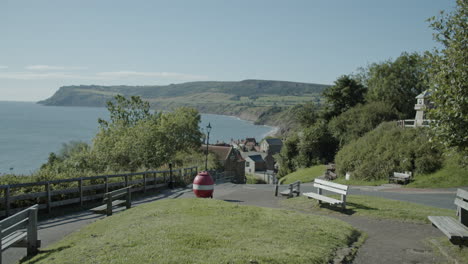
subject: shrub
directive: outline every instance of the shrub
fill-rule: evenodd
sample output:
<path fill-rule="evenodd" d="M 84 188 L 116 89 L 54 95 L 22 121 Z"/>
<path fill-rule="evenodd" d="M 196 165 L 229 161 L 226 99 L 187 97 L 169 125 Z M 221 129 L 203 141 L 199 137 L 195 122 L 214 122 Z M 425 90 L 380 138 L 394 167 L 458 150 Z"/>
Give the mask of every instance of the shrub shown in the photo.
<path fill-rule="evenodd" d="M 382 124 L 375 129 L 358 139 L 351 142 L 345 146 L 337 153 L 335 161 L 339 175 L 343 175 L 347 172 L 353 172 L 354 178 L 368 181 L 386 179 L 391 172 L 398 171 L 412 171 L 418 173 L 428 173 L 433 172 L 441 167 L 442 163 L 442 153 L 439 146 L 430 142 L 427 128 L 406 129 L 397 127 L 394 121 Z"/>

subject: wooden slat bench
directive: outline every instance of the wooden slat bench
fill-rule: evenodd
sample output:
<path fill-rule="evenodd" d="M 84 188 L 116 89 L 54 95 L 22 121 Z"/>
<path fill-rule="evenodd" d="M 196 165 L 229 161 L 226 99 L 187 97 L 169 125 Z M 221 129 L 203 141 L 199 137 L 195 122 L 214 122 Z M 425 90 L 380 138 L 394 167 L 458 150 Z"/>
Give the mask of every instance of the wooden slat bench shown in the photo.
<path fill-rule="evenodd" d="M 307 193 L 303 193 L 304 196 L 318 200 L 319 204 L 323 201 L 324 202 L 335 205 L 341 205 L 343 209 L 345 209 L 346 203 L 346 197 L 348 189 L 348 186 L 327 181 L 319 179 L 315 179 L 314 181 L 314 185 L 317 189 L 317 193 L 313 193 L 311 192 Z M 322 195 L 322 190 L 325 190 L 330 192 L 337 193 L 341 195 L 341 200 L 339 200 L 329 197 Z"/>
<path fill-rule="evenodd" d="M 403 173 L 393 172 L 393 174 L 389 176 L 389 183 L 394 182 L 399 183 L 397 182 L 402 182 L 405 184 L 409 183 L 412 177 L 412 172 L 407 172 Z"/>
<path fill-rule="evenodd" d="M 131 186 L 130 186 L 110 192 L 104 194 L 104 203 L 106 204 L 91 209 L 89 209 L 95 213 L 101 214 L 105 214 L 108 216 L 112 215 L 113 211 L 113 208 L 123 204 L 125 204 L 126 208 L 127 209 L 131 208 Z M 124 200 L 119 200 L 120 197 L 124 197 Z"/>
<path fill-rule="evenodd" d="M 0 222 L 0 235 L 1 239 L 0 242 L 1 252 L 10 247 L 27 247 L 27 255 L 30 256 L 37 254 L 42 241 L 38 240 L 37 218 L 38 206 L 37 204 L 1 221 Z M 2 263 L 2 257 L 0 252 L 0 264 Z"/>
<path fill-rule="evenodd" d="M 449 239 L 452 243 L 457 244 L 468 244 L 468 191 L 461 189 L 457 189 L 457 196 L 454 202 L 457 208 L 458 221 L 451 217 L 447 216 L 428 216 L 428 218 L 432 223 L 436 227 L 444 233 Z"/>
<path fill-rule="evenodd" d="M 301 182 L 300 181 L 296 181 L 290 184 L 289 185 L 288 189 L 287 189 L 279 193 L 284 196 L 288 196 L 288 198 L 294 197 L 293 196 L 295 193 L 297 197 L 298 196 L 300 195 L 300 186 Z"/>

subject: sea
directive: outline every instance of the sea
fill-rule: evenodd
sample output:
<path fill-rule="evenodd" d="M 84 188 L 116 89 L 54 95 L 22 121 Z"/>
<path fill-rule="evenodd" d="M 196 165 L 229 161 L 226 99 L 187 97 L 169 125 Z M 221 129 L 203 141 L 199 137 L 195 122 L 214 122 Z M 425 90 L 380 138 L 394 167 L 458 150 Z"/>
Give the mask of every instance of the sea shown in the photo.
<path fill-rule="evenodd" d="M 0 101 L 0 175 L 12 173 L 22 175 L 28 175 L 35 172 L 47 160 L 49 153 L 59 151 L 64 143 L 72 141 L 82 141 L 90 143 L 99 129 L 98 118 L 108 119 L 109 115 L 107 109 L 103 107 L 77 107 L 45 106 L 30 102 L 22 102 Z M 255 125 L 251 122 L 230 116 L 207 114 L 202 114 L 200 126 L 203 132 L 209 122 L 212 128 L 210 135 L 210 143 L 223 142 L 229 143 L 232 139 L 240 139 L 253 136 L 258 141 L 270 134 L 275 132 L 275 127 Z"/>

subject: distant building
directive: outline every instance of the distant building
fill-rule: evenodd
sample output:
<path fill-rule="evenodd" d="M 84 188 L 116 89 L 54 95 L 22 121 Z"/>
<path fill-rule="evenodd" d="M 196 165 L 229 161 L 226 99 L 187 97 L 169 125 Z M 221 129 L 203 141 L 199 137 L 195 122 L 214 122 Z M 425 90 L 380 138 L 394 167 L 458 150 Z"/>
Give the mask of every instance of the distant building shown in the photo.
<path fill-rule="evenodd" d="M 398 121 L 398 125 L 402 127 L 427 127 L 433 121 L 428 119 L 424 119 L 426 110 L 429 109 L 433 108 L 433 104 L 430 100 L 431 91 L 427 90 L 415 97 L 417 101 L 414 108 L 416 110 L 416 114 L 415 119 L 401 120 Z"/>
<path fill-rule="evenodd" d="M 267 138 L 269 139 L 264 139 L 260 144 L 260 151 L 267 153 L 271 155 L 272 155 L 276 154 L 280 152 L 283 145 L 283 143 L 281 139 L 277 138 Z"/>
<path fill-rule="evenodd" d="M 239 183 L 244 183 L 245 179 L 245 161 L 238 150 L 230 146 L 223 145 L 219 146 L 215 145 L 208 145 L 208 151 L 214 154 L 219 162 L 223 167 L 225 175 L 230 176 L 234 176 L 236 180 L 235 181 Z M 206 145 L 202 145 L 202 150 L 206 150 Z"/>

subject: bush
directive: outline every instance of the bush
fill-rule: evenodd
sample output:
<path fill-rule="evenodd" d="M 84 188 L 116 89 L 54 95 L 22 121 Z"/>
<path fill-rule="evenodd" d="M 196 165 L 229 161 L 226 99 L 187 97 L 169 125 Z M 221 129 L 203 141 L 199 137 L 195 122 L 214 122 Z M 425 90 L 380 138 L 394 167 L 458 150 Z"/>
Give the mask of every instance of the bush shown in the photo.
<path fill-rule="evenodd" d="M 442 163 L 442 153 L 439 146 L 431 143 L 429 139 L 428 130 L 424 128 L 408 129 L 397 127 L 394 121 L 382 124 L 378 127 L 360 138 L 351 142 L 340 150 L 336 156 L 336 164 L 339 175 L 343 175 L 347 172 L 353 172 L 354 179 L 371 181 L 385 179 L 394 171 L 412 171 L 416 173 L 430 173 L 435 171 L 441 167 Z"/>
<path fill-rule="evenodd" d="M 336 139 L 340 142 L 340 147 L 362 136 L 376 127 L 383 122 L 399 119 L 399 113 L 390 105 L 383 102 L 374 102 L 363 105 L 358 105 L 352 108 L 331 120 L 328 125 L 329 130 Z"/>

